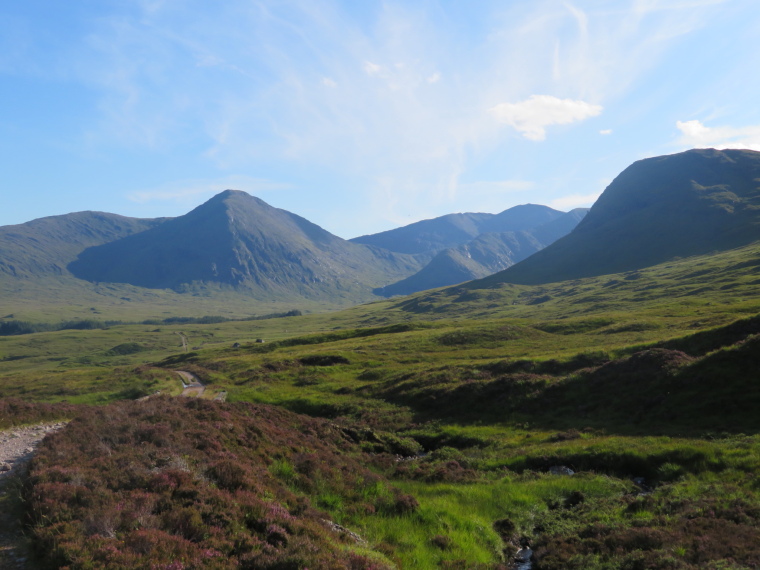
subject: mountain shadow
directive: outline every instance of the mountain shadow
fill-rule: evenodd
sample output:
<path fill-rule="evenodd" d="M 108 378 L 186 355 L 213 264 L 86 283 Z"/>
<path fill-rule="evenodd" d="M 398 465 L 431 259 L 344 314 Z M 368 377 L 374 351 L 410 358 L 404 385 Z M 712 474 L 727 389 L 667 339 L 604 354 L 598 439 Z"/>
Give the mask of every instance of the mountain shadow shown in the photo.
<path fill-rule="evenodd" d="M 68 267 L 72 274 L 81 279 L 97 282 L 126 283 L 142 287 L 158 289 L 191 290 L 195 287 L 223 287 L 244 291 L 258 298 L 366 299 L 371 297 L 371 289 L 413 273 L 421 264 L 412 256 L 393 253 L 364 245 L 351 243 L 290 212 L 272 207 L 261 200 L 240 191 L 227 190 L 185 215 L 168 221 L 149 230 L 103 245 L 86 249 Z"/>
<path fill-rule="evenodd" d="M 564 213 L 545 206 L 529 204 L 512 207 L 498 214 L 480 213 L 456 213 L 418 222 L 399 228 L 375 234 L 357 237 L 349 241 L 380 247 L 394 252 L 412 254 L 427 254 L 431 256 L 441 250 L 465 244 L 485 233 L 517 232 L 531 230 L 558 218 L 562 217 Z"/>
<path fill-rule="evenodd" d="M 138 219 L 100 212 L 85 211 L 37 219 L 23 224 L 0 227 L 0 277 L 12 279 L 27 279 L 57 277 L 68 275 L 67 265 L 75 260 L 84 249 L 105 244 L 155 227 L 165 222 L 167 218 L 151 219 Z"/>
<path fill-rule="evenodd" d="M 490 232 L 481 234 L 469 242 L 439 251 L 429 263 L 418 272 L 411 276 L 385 287 L 374 290 L 377 294 L 385 296 L 404 295 L 428 289 L 442 287 L 485 277 L 512 266 L 549 245 L 572 230 L 585 215 L 588 209 L 578 208 L 553 219 L 533 229 L 495 233 Z M 524 211 L 522 205 L 510 210 Z M 529 219 L 521 221 L 523 225 L 531 223 Z"/>

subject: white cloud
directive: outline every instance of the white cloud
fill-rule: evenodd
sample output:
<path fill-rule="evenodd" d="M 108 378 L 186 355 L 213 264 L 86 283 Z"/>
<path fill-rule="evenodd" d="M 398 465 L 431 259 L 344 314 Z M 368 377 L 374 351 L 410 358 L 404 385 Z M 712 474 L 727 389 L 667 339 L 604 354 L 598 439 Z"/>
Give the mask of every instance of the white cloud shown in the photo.
<path fill-rule="evenodd" d="M 77 73 L 99 98 L 96 120 L 82 121 L 93 135 L 93 149 L 125 141 L 135 147 L 155 145 L 160 150 L 193 147 L 197 161 L 225 172 L 297 173 L 296 180 L 314 176 L 315 189 L 327 173 L 349 185 L 357 203 L 371 204 L 370 218 L 398 219 L 424 211 L 437 216 L 457 205 L 475 188 L 458 180 L 476 165 L 485 177 L 533 177 L 519 162 L 507 125 L 529 140 L 543 140 L 552 125 L 572 124 L 600 114 L 652 68 L 673 44 L 673 38 L 699 28 L 710 14 L 699 7 L 631 0 L 613 4 L 580 1 L 488 2 L 478 7 L 477 30 L 416 2 L 389 0 L 368 11 L 369 18 L 355 18 L 357 11 L 333 0 L 230 0 L 217 7 L 200 2 L 164 2 L 140 13 L 128 11 L 97 21 L 79 55 L 65 60 L 77 62 Z M 538 95 L 525 99 L 530 93 L 553 93 L 567 98 Z M 647 9 L 657 4 L 674 6 L 668 10 Z M 499 164 L 500 172 L 489 171 L 485 164 Z M 228 184 L 246 191 L 245 184 Z M 167 189 L 168 194 L 191 190 Z M 518 190 L 504 187 L 493 192 Z"/>
<path fill-rule="evenodd" d="M 500 181 L 481 181 L 465 183 L 459 183 L 458 188 L 462 193 L 471 195 L 504 194 L 504 193 L 521 192 L 535 188 L 535 182 L 523 180 L 502 180 Z"/>
<path fill-rule="evenodd" d="M 678 121 L 676 123 L 677 128 L 687 137 L 691 139 L 696 139 L 709 138 L 710 129 L 705 126 L 698 120 L 692 120 L 684 122 Z"/>
<path fill-rule="evenodd" d="M 612 129 L 602 129 L 604 130 L 600 130 L 599 133 L 601 135 L 610 135 L 614 132 L 613 131 Z"/>
<path fill-rule="evenodd" d="M 376 64 L 369 61 L 364 61 L 363 68 L 366 74 L 371 76 L 375 76 L 380 74 L 382 70 L 382 66 Z"/>
<path fill-rule="evenodd" d="M 568 210 L 580 207 L 590 207 L 598 199 L 602 192 L 597 192 L 595 193 L 583 195 L 579 194 L 573 194 L 565 196 L 552 200 L 549 204 L 550 207 L 561 210 Z"/>
<path fill-rule="evenodd" d="M 196 203 L 199 197 L 211 196 L 228 189 L 239 189 L 254 195 L 263 192 L 287 189 L 289 185 L 267 180 L 253 178 L 245 176 L 232 175 L 226 177 L 215 179 L 178 180 L 156 187 L 133 192 L 127 196 L 132 202 L 143 203 L 157 201 L 170 201 L 185 204 Z"/>
<path fill-rule="evenodd" d="M 691 147 L 726 149 L 740 149 L 760 151 L 760 125 L 753 125 L 739 128 L 729 127 L 708 127 L 698 120 L 690 120 L 688 121 L 676 121 L 676 127 L 683 133 L 679 143 Z"/>
<path fill-rule="evenodd" d="M 588 103 L 584 101 L 569 99 L 561 99 L 548 95 L 533 95 L 527 99 L 517 103 L 502 103 L 488 110 L 499 122 L 512 126 L 526 138 L 530 140 L 541 141 L 546 138 L 546 126 L 575 123 L 599 115 L 603 110 L 602 106 Z"/>

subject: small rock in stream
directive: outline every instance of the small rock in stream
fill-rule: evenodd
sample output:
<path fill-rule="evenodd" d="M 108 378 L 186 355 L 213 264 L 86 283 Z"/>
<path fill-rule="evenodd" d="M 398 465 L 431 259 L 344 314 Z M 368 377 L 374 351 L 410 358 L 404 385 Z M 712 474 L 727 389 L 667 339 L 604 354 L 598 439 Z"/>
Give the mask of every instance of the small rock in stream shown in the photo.
<path fill-rule="evenodd" d="M 527 562 L 532 558 L 533 554 L 532 548 L 525 546 L 527 547 L 520 548 L 517 552 L 515 556 L 515 561 L 520 562 Z"/>

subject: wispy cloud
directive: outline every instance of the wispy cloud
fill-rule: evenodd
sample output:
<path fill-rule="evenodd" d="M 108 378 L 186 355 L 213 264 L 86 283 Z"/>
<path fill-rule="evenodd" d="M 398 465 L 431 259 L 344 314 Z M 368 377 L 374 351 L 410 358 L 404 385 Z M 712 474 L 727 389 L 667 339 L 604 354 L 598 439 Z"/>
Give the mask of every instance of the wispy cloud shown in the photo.
<path fill-rule="evenodd" d="M 155 201 L 167 201 L 182 204 L 196 204 L 199 198 L 209 197 L 228 189 L 243 190 L 253 195 L 272 191 L 289 189 L 289 185 L 266 180 L 258 179 L 242 176 L 233 175 L 218 179 L 200 179 L 175 181 L 153 188 L 136 191 L 128 195 L 129 200 L 139 203 L 143 203 Z"/>
<path fill-rule="evenodd" d="M 377 76 L 381 74 L 383 70 L 382 66 L 376 64 L 369 61 L 364 61 L 363 68 L 366 74 L 370 76 Z"/>
<path fill-rule="evenodd" d="M 532 181 L 522 180 L 503 180 L 499 181 L 482 181 L 461 183 L 460 188 L 470 194 L 500 194 L 514 192 L 523 192 L 535 188 L 536 184 Z"/>
<path fill-rule="evenodd" d="M 441 78 L 441 74 L 438 72 L 436 72 L 431 75 L 427 77 L 426 81 L 431 84 L 439 82 Z"/>
<path fill-rule="evenodd" d="M 459 180 L 473 165 L 498 152 L 505 172 L 517 164 L 514 151 L 527 140 L 538 141 L 562 133 L 554 125 L 572 125 L 598 115 L 652 67 L 676 39 L 701 27 L 715 2 L 634 0 L 601 5 L 582 1 L 486 2 L 477 32 L 464 34 L 456 19 L 414 3 L 391 0 L 378 6 L 349 6 L 333 0 L 256 1 L 234 0 L 212 7 L 200 1 L 178 2 L 145 1 L 132 10 L 98 21 L 77 59 L 76 73 L 99 93 L 99 116 L 86 127 L 93 145 L 124 144 L 154 148 L 177 148 L 191 141 L 199 159 L 223 172 L 259 172 L 275 165 L 280 172 L 297 169 L 338 172 L 356 182 L 353 192 L 363 192 L 375 215 L 391 220 L 405 219 L 410 211 L 439 213 L 455 205 L 470 190 Z M 505 124 L 517 130 L 523 137 L 510 136 Z"/>
<path fill-rule="evenodd" d="M 580 207 L 591 207 L 601 194 L 601 192 L 596 193 L 586 194 L 572 194 L 555 199 L 549 203 L 550 207 L 561 210 L 568 210 Z"/>
<path fill-rule="evenodd" d="M 742 149 L 760 151 L 760 125 L 755 125 L 738 128 L 728 126 L 714 127 L 708 127 L 698 120 L 691 120 L 687 121 L 677 121 L 676 126 L 682 134 L 679 143 L 686 146 L 703 148 L 707 147 L 719 149 Z"/>

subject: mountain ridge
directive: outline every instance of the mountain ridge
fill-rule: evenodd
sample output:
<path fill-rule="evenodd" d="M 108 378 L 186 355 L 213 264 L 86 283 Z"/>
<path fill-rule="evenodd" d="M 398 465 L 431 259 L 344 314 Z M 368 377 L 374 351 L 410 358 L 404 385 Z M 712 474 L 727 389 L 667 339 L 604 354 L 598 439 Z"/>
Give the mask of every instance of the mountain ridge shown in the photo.
<path fill-rule="evenodd" d="M 464 244 L 484 233 L 497 233 L 511 231 L 529 230 L 562 216 L 564 213 L 545 206 L 530 204 L 524 204 L 507 209 L 497 214 L 481 213 L 455 213 L 420 221 L 398 228 L 378 233 L 352 238 L 352 242 L 378 246 L 394 252 L 414 254 L 434 254 L 442 250 Z"/>
<path fill-rule="evenodd" d="M 533 229 L 502 232 L 486 232 L 465 243 L 438 251 L 427 265 L 414 274 L 395 283 L 375 290 L 377 294 L 387 297 L 397 295 L 411 294 L 422 290 L 448 286 L 467 281 L 483 278 L 510 267 L 549 245 L 572 230 L 585 215 L 588 209 L 577 208 Z"/>
<path fill-rule="evenodd" d="M 68 266 L 73 275 L 84 280 L 121 283 L 156 289 L 179 289 L 213 283 L 226 287 L 246 289 L 254 297 L 327 297 L 334 295 L 368 299 L 370 288 L 414 271 L 420 265 L 413 257 L 385 252 L 363 245 L 347 242 L 299 216 L 271 206 L 262 200 L 241 191 L 229 190 L 217 195 L 188 213 L 144 232 L 85 250 Z"/>
<path fill-rule="evenodd" d="M 618 175 L 602 194 L 586 216 L 572 232 L 529 258 L 472 286 L 490 286 L 498 283 L 539 284 L 628 271 L 650 266 L 675 258 L 735 248 L 760 239 L 760 152 L 744 150 L 693 149 L 685 152 L 646 159 L 634 163 Z"/>
<path fill-rule="evenodd" d="M 79 252 L 85 248 L 100 245 L 150 229 L 170 218 L 142 219 L 95 211 L 84 211 L 67 214 L 40 218 L 25 223 L 0 227 L 0 274 L 26 279 L 49 274 L 60 276 L 67 273 L 66 266 L 75 259 Z"/>

